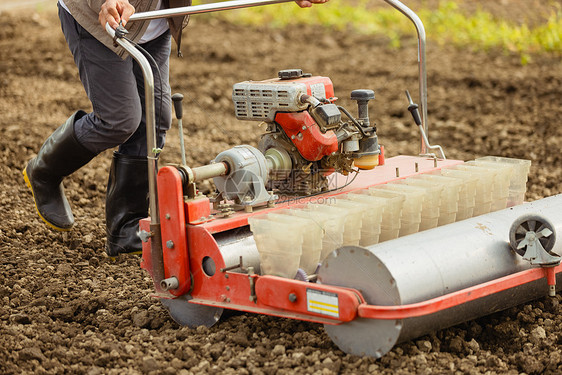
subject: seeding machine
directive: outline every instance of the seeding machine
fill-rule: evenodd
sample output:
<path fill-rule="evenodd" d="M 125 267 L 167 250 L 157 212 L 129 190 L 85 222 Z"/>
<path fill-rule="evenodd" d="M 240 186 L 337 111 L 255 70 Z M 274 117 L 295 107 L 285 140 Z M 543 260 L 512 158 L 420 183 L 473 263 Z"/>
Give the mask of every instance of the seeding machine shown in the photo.
<path fill-rule="evenodd" d="M 384 0 L 412 20 L 418 35 L 419 93 L 422 111 L 406 92 L 405 103 L 420 131 L 420 155 L 386 158 L 367 109 L 374 91 L 364 89 L 351 91 L 351 99 L 357 102 L 357 112 L 337 105 L 332 80 L 293 69 L 281 70 L 276 78 L 234 84 L 232 95 L 237 119 L 266 123 L 258 147 L 239 145 L 218 154 L 211 164 L 197 167 L 186 166 L 181 125 L 181 94 L 173 97 L 180 128 L 182 163 L 157 168 L 156 162 L 153 77 L 149 61 L 119 32 L 107 27 L 107 31 L 142 66 L 146 84 L 149 183 L 151 217 L 140 222 L 140 235 L 143 241 L 142 267 L 152 275 L 156 294 L 177 322 L 191 327 L 216 324 L 224 309 L 228 309 L 321 323 L 335 344 L 347 353 L 381 357 L 397 343 L 557 292 L 562 273 L 560 264 L 562 247 L 555 234 L 562 226 L 562 196 L 554 196 L 528 203 L 523 203 L 530 161 L 489 156 L 466 162 L 446 159 L 442 147 L 430 144 L 427 135 L 427 95 L 424 28 L 418 16 L 397 0 Z M 131 21 L 271 4 L 287 1 L 240 0 L 134 14 Z M 197 182 L 212 178 L 217 191 L 206 197 L 196 188 Z"/>

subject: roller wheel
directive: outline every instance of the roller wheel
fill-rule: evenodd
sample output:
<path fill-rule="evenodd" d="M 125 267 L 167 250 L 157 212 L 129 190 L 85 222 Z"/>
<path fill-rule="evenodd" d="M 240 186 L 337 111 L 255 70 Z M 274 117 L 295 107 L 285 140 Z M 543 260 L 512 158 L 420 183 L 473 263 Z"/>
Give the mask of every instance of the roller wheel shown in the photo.
<path fill-rule="evenodd" d="M 222 308 L 191 303 L 188 301 L 193 297 L 185 295 L 174 299 L 161 299 L 162 304 L 167 308 L 172 319 L 181 325 L 191 328 L 195 328 L 201 326 L 211 327 L 219 320 L 223 312 Z"/>
<path fill-rule="evenodd" d="M 554 246 L 556 240 L 556 236 L 554 226 L 545 218 L 538 215 L 530 214 L 528 215 L 524 215 L 515 220 L 510 229 L 509 234 L 509 239 L 512 249 L 520 255 L 524 256 L 526 250 L 526 246 L 520 246 L 525 239 L 528 232 L 535 232 L 538 239 L 545 251 L 552 255 L 557 255 L 551 252 Z"/>

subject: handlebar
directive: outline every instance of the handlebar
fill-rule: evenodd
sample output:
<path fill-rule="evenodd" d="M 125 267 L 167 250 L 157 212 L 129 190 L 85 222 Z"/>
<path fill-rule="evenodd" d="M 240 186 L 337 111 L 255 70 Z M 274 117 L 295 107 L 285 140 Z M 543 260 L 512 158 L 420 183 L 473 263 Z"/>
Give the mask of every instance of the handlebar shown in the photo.
<path fill-rule="evenodd" d="M 232 0 L 223 2 L 204 4 L 151 11 L 135 13 L 129 19 L 129 21 L 148 20 L 180 16 L 213 12 L 225 10 L 229 10 L 273 4 L 289 2 L 294 0 Z"/>

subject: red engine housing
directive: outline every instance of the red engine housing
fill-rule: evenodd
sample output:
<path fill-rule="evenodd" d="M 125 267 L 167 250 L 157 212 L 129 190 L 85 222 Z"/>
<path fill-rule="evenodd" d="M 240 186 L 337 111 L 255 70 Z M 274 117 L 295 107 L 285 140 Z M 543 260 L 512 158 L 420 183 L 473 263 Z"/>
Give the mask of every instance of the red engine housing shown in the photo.
<path fill-rule="evenodd" d="M 338 143 L 336 135 L 333 131 L 321 132 L 318 125 L 309 113 L 307 111 L 294 113 L 277 113 L 275 120 L 283 129 L 300 153 L 306 160 L 315 161 L 338 150 Z M 303 77 L 292 80 L 275 80 L 279 83 L 291 84 L 292 82 L 303 84 L 307 87 L 307 94 L 328 99 L 334 99 L 334 90 L 332 81 L 328 77 L 316 76 L 311 77 Z"/>
<path fill-rule="evenodd" d="M 337 151 L 339 147 L 337 138 L 334 132 L 330 130 L 322 133 L 318 125 L 312 117 L 307 111 L 292 113 L 277 113 L 275 120 L 283 129 L 298 150 L 302 157 L 310 161 L 315 161 L 319 160 L 325 156 Z"/>

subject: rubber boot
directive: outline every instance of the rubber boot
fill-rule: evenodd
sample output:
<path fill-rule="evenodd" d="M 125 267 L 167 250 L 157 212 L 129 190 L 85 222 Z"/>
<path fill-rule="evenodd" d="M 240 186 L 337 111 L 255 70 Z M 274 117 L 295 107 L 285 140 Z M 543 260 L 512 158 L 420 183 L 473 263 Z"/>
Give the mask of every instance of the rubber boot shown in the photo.
<path fill-rule="evenodd" d="M 138 234 L 139 230 L 139 220 L 148 217 L 149 200 L 148 173 L 147 157 L 137 157 L 114 152 L 108 183 L 106 198 L 106 232 L 107 236 L 106 247 L 106 253 L 111 257 L 115 257 L 121 254 L 140 254 L 142 250 L 142 243 Z"/>
<path fill-rule="evenodd" d="M 96 154 L 88 150 L 77 141 L 74 132 L 74 123 L 87 113 L 83 111 L 77 111 L 58 128 L 52 134 L 43 144 L 36 157 L 30 160 L 23 171 L 24 179 L 27 185 L 31 190 L 37 211 L 42 220 L 51 228 L 60 231 L 69 231 L 75 222 L 69 203 L 64 194 L 64 188 L 62 182 L 63 178 L 69 175 L 89 162 Z"/>

